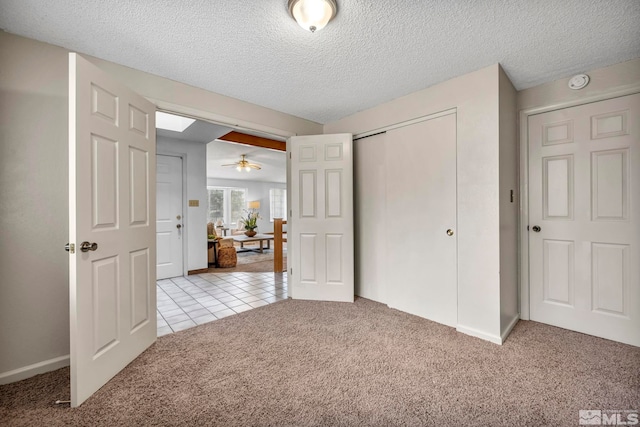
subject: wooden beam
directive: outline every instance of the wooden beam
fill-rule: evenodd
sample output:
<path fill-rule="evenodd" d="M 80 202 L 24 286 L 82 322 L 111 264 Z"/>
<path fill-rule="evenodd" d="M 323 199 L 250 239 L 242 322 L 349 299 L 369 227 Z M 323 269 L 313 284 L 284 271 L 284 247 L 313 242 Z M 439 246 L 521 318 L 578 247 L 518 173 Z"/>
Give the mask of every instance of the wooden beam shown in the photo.
<path fill-rule="evenodd" d="M 282 141 L 279 141 L 262 137 L 245 134 L 233 131 L 229 133 L 218 138 L 218 139 L 226 141 L 240 143 L 259 147 L 273 149 L 281 151 L 286 151 L 286 143 Z"/>

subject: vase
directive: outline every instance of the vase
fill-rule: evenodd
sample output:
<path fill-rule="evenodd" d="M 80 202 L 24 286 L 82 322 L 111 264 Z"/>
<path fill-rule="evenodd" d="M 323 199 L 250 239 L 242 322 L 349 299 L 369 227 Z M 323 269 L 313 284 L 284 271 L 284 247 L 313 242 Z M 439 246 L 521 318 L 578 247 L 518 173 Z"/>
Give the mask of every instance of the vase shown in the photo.
<path fill-rule="evenodd" d="M 244 234 L 249 237 L 252 237 L 256 235 L 258 233 L 254 230 L 246 230 Z"/>

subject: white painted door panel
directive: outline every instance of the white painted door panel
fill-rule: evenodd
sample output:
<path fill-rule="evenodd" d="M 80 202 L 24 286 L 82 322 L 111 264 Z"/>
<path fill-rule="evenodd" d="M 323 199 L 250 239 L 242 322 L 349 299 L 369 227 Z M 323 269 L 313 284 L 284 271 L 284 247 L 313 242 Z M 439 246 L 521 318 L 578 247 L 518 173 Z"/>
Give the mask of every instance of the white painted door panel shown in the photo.
<path fill-rule="evenodd" d="M 386 246 L 387 300 L 388 306 L 450 326 L 457 326 L 457 248 L 456 227 L 457 217 L 456 192 L 456 114 L 451 114 L 389 131 L 386 136 L 387 167 L 386 172 L 387 181 L 386 196 L 387 242 Z M 446 232 L 450 229 L 454 232 L 451 237 Z"/>
<path fill-rule="evenodd" d="M 156 213 L 157 269 L 157 279 L 171 278 L 183 275 L 183 235 L 184 231 L 183 222 L 183 198 L 182 194 L 183 184 L 182 158 L 173 156 L 157 155 L 157 194 Z"/>
<path fill-rule="evenodd" d="M 355 266 L 356 294 L 362 297 L 386 304 L 386 255 L 387 239 L 386 232 L 388 225 L 386 218 L 386 132 L 354 141 L 354 160 L 355 200 L 355 238 L 357 250 L 355 254 Z"/>
<path fill-rule="evenodd" d="M 75 244 L 75 253 L 70 255 L 70 321 L 71 403 L 74 407 L 79 405 L 156 340 L 155 198 L 155 106 L 115 81 L 108 75 L 77 54 L 71 53 L 69 65 L 70 177 L 70 242 Z M 94 251 L 81 252 L 80 246 L 83 241 L 98 244 Z"/>
<path fill-rule="evenodd" d="M 304 299 L 354 302 L 354 263 L 352 134 L 347 134 L 290 137 L 287 144 L 290 159 L 291 209 L 289 220 L 289 251 L 292 262 L 290 270 L 290 285 L 293 299 Z"/>
<path fill-rule="evenodd" d="M 640 298 L 640 107 L 640 94 L 623 97 L 537 115 L 529 117 L 529 185 L 530 227 L 540 226 L 541 232 L 530 231 L 530 297 L 531 319 L 573 330 L 634 345 L 640 346 L 640 316 L 637 309 Z"/>

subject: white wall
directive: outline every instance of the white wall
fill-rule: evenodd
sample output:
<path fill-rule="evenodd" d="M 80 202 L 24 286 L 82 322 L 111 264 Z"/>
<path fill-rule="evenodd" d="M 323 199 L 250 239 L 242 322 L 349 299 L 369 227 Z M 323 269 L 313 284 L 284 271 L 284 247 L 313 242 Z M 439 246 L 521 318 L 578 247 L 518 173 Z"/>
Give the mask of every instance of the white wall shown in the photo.
<path fill-rule="evenodd" d="M 190 271 L 208 268 L 206 222 L 208 201 L 206 175 L 206 144 L 158 136 L 157 141 L 157 154 L 178 155 L 183 155 L 183 167 L 186 172 L 186 178 L 187 200 L 199 200 L 199 207 L 186 207 L 185 215 L 187 220 L 185 226 L 187 233 L 187 270 Z"/>
<path fill-rule="evenodd" d="M 533 108 L 550 106 L 562 103 L 573 102 L 600 95 L 613 93 L 638 86 L 640 79 L 640 58 L 598 69 L 586 71 L 590 78 L 588 86 L 580 90 L 571 90 L 568 86 L 569 76 L 531 88 L 520 91 L 517 95 L 517 107 L 519 111 Z"/>
<path fill-rule="evenodd" d="M 518 301 L 518 240 L 517 236 L 518 224 L 518 209 L 519 205 L 517 131 L 516 91 L 504 71 L 500 68 L 499 81 L 499 149 L 500 235 L 500 328 L 501 336 L 504 340 L 518 319 L 519 312 Z M 511 198 L 511 191 L 513 191 L 513 202 Z"/>
<path fill-rule="evenodd" d="M 68 255 L 63 248 L 68 241 L 68 58 L 62 50 L 0 32 L 0 179 L 0 384 L 11 380 L 19 373 L 11 371 L 46 361 L 54 368 L 68 363 L 69 345 L 69 316 Z"/>
<path fill-rule="evenodd" d="M 458 200 L 458 330 L 500 343 L 500 264 L 499 165 L 499 65 L 496 64 L 364 111 L 324 126 L 324 133 L 350 132 L 358 134 L 456 107 L 458 120 L 457 162 Z M 359 176 L 355 186 L 358 193 L 367 180 L 374 179 L 373 171 Z M 373 257 L 364 261 L 360 269 L 375 268 Z M 387 151 L 387 155 L 410 155 L 410 153 L 395 153 Z M 359 288 L 366 288 L 368 283 L 360 283 Z"/>
<path fill-rule="evenodd" d="M 68 50 L 7 33 L 0 32 L 0 164 L 0 314 L 0 383 L 13 381 L 68 364 L 69 344 L 68 254 L 63 249 L 68 237 Z M 164 104 L 181 104 L 206 117 L 227 117 L 232 122 L 255 128 L 276 129 L 286 134 L 316 134 L 322 131 L 322 125 L 305 120 L 94 58 L 94 62 L 133 89 Z M 201 257 L 207 257 L 204 249 Z"/>
<path fill-rule="evenodd" d="M 247 188 L 247 202 L 256 200 L 260 202 L 260 207 L 259 211 L 262 219 L 258 220 L 258 226 L 257 231 L 260 233 L 273 232 L 273 223 L 270 222 L 270 197 L 269 190 L 272 188 L 279 188 L 286 189 L 286 183 L 278 183 L 257 181 L 237 180 L 221 179 L 207 178 L 208 186 L 223 187 Z M 231 219 L 234 221 L 237 219 Z"/>

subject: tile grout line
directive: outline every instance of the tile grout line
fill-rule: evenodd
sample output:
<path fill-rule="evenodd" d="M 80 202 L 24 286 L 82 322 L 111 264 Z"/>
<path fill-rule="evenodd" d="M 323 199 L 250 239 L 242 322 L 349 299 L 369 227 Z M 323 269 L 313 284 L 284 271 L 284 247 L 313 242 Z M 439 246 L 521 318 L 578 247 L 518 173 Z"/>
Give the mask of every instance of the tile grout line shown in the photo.
<path fill-rule="evenodd" d="M 235 314 L 247 311 L 285 299 L 284 294 L 286 290 L 286 280 L 279 279 L 277 284 L 276 279 L 267 274 L 252 275 L 246 273 L 239 275 L 231 273 L 223 277 L 215 276 L 214 282 L 201 275 L 183 278 L 162 279 L 169 281 L 158 285 L 163 292 L 181 312 L 175 316 L 185 315 L 188 318 L 173 325 L 189 321 L 193 324 L 189 327 L 201 324 L 195 320 L 212 314 L 216 319 L 210 321 L 220 319 L 214 314 L 229 310 Z M 197 298 L 191 292 L 203 292 L 225 308 L 221 310 L 212 311 Z M 192 317 L 190 313 L 200 310 L 200 308 L 186 313 L 185 308 L 197 304 L 209 313 L 201 316 Z M 210 293 L 215 290 L 225 294 L 222 298 L 233 298 L 228 301 L 222 301 Z M 165 316 L 159 308 L 158 311 L 171 330 L 175 332 L 168 319 L 174 316 Z M 161 286 L 169 283 L 180 292 L 168 292 Z M 186 296 L 191 298 L 184 301 L 176 301 L 172 295 L 173 294 L 179 298 Z M 254 301 L 246 301 L 242 298 L 259 298 Z M 184 306 L 185 301 L 193 301 L 196 303 Z M 236 295 L 247 293 L 251 295 L 242 297 Z M 226 305 L 234 301 L 234 306 Z M 250 305 L 258 303 L 257 307 Z M 233 294 L 228 291 L 238 292 Z M 235 304 L 236 300 L 241 304 Z"/>

